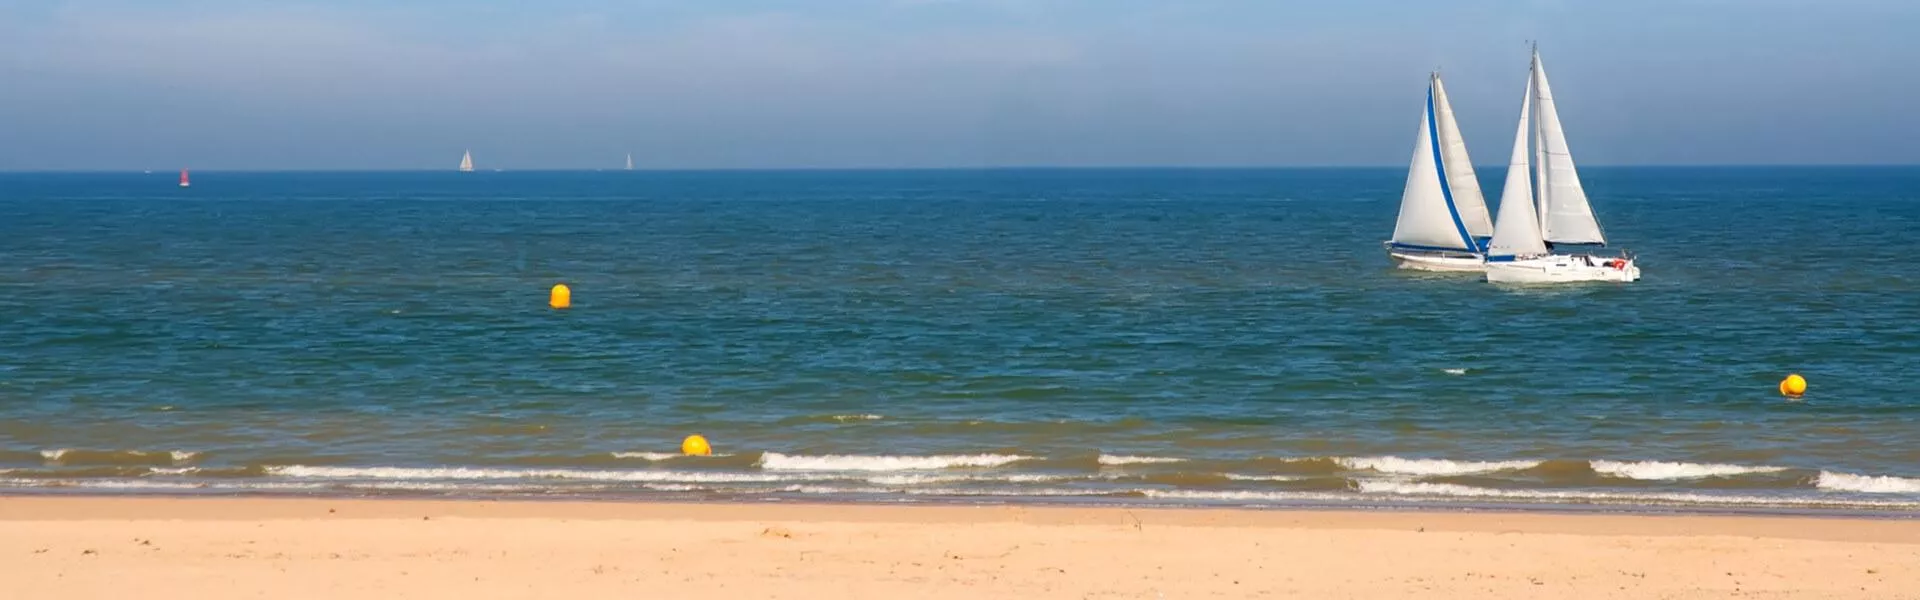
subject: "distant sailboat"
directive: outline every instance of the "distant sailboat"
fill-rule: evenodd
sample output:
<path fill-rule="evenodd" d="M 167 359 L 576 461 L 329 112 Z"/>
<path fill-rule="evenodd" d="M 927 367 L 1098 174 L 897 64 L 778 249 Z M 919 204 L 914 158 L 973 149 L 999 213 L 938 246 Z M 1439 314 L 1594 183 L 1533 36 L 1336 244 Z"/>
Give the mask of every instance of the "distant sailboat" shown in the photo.
<path fill-rule="evenodd" d="M 1474 272 L 1483 270 L 1485 245 L 1494 227 L 1439 73 L 1430 75 L 1429 87 L 1393 237 L 1385 245 L 1389 256 L 1400 268 L 1429 271 Z"/>
<path fill-rule="evenodd" d="M 1495 230 L 1487 252 L 1486 280 L 1497 283 L 1542 283 L 1596 281 L 1637 281 L 1641 273 L 1630 253 L 1609 257 L 1586 254 L 1554 253 L 1554 245 L 1579 245 L 1606 246 L 1606 240 L 1580 181 L 1537 48 L 1532 55 L 1529 78 Z M 1531 166 L 1527 149 L 1530 136 L 1534 146 Z"/>
<path fill-rule="evenodd" d="M 183 168 L 181 171 L 178 185 L 183 188 L 190 187 L 189 174 L 188 170 Z"/>
<path fill-rule="evenodd" d="M 633 160 L 629 152 L 626 156 L 626 160 L 624 169 L 630 171 L 634 168 L 633 164 Z"/>
<path fill-rule="evenodd" d="M 459 165 L 458 170 L 461 172 L 472 172 L 474 168 L 470 150 L 464 153 Z"/>

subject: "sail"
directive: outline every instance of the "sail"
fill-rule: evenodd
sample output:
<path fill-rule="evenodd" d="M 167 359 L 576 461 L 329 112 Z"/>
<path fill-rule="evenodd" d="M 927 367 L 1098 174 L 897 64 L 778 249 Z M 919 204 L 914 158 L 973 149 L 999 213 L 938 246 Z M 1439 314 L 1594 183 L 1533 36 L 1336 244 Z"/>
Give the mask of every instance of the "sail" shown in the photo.
<path fill-rule="evenodd" d="M 1441 172 L 1442 150 L 1437 142 L 1434 89 L 1430 86 L 1417 138 L 1392 241 L 1395 245 L 1428 249 L 1479 252 L 1478 245 L 1469 235 L 1453 205 L 1447 179 Z"/>
<path fill-rule="evenodd" d="M 1543 237 L 1549 242 L 1573 244 L 1605 244 L 1605 237 L 1593 213 L 1588 199 L 1581 184 L 1539 55 L 1536 51 L 1533 56 L 1532 77 L 1539 146 L 1537 153 L 1542 158 L 1544 177 L 1539 189 Z"/>
<path fill-rule="evenodd" d="M 473 169 L 473 164 L 470 151 L 464 153 L 459 165 L 459 170 L 463 172 L 471 172 Z"/>
<path fill-rule="evenodd" d="M 1533 90 L 1531 78 L 1529 79 L 1518 123 L 1512 152 L 1491 241 L 1488 246 L 1488 262 L 1500 262 L 1518 256 L 1542 255 L 1548 252 L 1540 230 L 1540 223 L 1536 214 L 1530 177 L 1529 144 Z"/>
<path fill-rule="evenodd" d="M 626 155 L 625 170 L 633 170 L 633 161 L 630 153 Z"/>
<path fill-rule="evenodd" d="M 1437 122 L 1437 138 L 1440 142 L 1442 161 L 1451 195 L 1452 203 L 1461 222 L 1473 238 L 1483 244 L 1485 239 L 1493 233 L 1493 222 L 1465 144 L 1440 77 L 1436 72 L 1431 79 Z"/>

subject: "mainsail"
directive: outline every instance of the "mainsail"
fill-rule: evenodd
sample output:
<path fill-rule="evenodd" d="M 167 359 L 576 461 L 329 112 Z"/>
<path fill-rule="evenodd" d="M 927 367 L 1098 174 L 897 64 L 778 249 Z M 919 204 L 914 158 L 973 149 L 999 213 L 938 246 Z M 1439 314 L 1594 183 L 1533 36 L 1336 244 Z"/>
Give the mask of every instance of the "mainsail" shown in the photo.
<path fill-rule="evenodd" d="M 473 164 L 470 151 L 464 153 L 459 165 L 459 171 L 464 172 L 469 172 L 473 171 Z"/>
<path fill-rule="evenodd" d="M 1530 85 L 1533 89 L 1534 117 L 1538 131 L 1536 135 L 1537 184 L 1538 206 L 1543 237 L 1548 242 L 1560 244 L 1606 244 L 1605 237 L 1594 215 L 1576 169 L 1539 54 L 1536 49 L 1532 58 Z"/>
<path fill-rule="evenodd" d="M 1487 254 L 1489 262 L 1505 262 L 1520 256 L 1542 255 L 1548 252 L 1540 230 L 1540 223 L 1536 214 L 1530 178 L 1528 153 L 1533 91 L 1532 81 L 1530 77 L 1524 98 L 1497 217 Z"/>
<path fill-rule="evenodd" d="M 1470 197 L 1464 197 L 1454 184 L 1463 166 L 1467 181 L 1472 181 L 1472 171 L 1450 110 L 1446 103 L 1438 74 L 1431 77 L 1425 105 L 1392 242 L 1396 246 L 1418 249 L 1456 251 L 1478 253 L 1484 250 L 1481 241 L 1492 230 L 1477 183 L 1470 185 Z"/>

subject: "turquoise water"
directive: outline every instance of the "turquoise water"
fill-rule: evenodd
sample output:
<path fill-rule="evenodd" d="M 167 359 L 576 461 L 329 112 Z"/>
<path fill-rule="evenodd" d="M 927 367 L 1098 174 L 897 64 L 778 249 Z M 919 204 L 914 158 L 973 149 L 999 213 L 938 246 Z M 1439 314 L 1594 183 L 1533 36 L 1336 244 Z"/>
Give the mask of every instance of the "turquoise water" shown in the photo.
<path fill-rule="evenodd" d="M 174 187 L 175 174 L 0 174 L 0 492 L 108 492 L 1105 502 L 1258 505 L 1485 505 L 1912 511 L 1920 507 L 1920 241 L 1920 168 L 1588 169 L 1583 175 L 1609 237 L 1640 255 L 1646 279 L 1637 283 L 1518 289 L 1392 270 L 1379 244 L 1391 232 L 1404 170 L 1049 170 L 881 172 L 195 173 L 193 189 Z M 672 457 L 682 435 L 707 434 L 720 457 Z M 1773 388 L 1790 371 L 1812 382 L 1804 402 L 1785 402 Z M 574 288 L 573 310 L 547 310 L 546 289 L 562 280 Z M 1482 169 L 1490 191 L 1503 173 Z"/>

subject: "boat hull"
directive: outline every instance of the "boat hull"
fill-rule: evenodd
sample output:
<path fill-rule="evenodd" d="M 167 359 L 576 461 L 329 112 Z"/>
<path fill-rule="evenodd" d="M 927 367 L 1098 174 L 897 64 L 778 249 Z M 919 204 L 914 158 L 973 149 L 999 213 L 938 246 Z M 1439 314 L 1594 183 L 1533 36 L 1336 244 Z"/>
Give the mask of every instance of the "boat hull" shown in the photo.
<path fill-rule="evenodd" d="M 1616 258 L 1611 259 L 1580 255 L 1552 255 L 1544 257 L 1487 263 L 1484 270 L 1489 283 L 1540 284 L 1594 282 L 1632 282 L 1640 279 L 1642 273 L 1633 260 Z"/>
<path fill-rule="evenodd" d="M 1412 251 L 1400 249 L 1388 249 L 1388 255 L 1398 268 L 1402 269 L 1431 272 L 1470 273 L 1483 272 L 1485 263 L 1480 256 L 1461 253 L 1439 253 Z"/>

